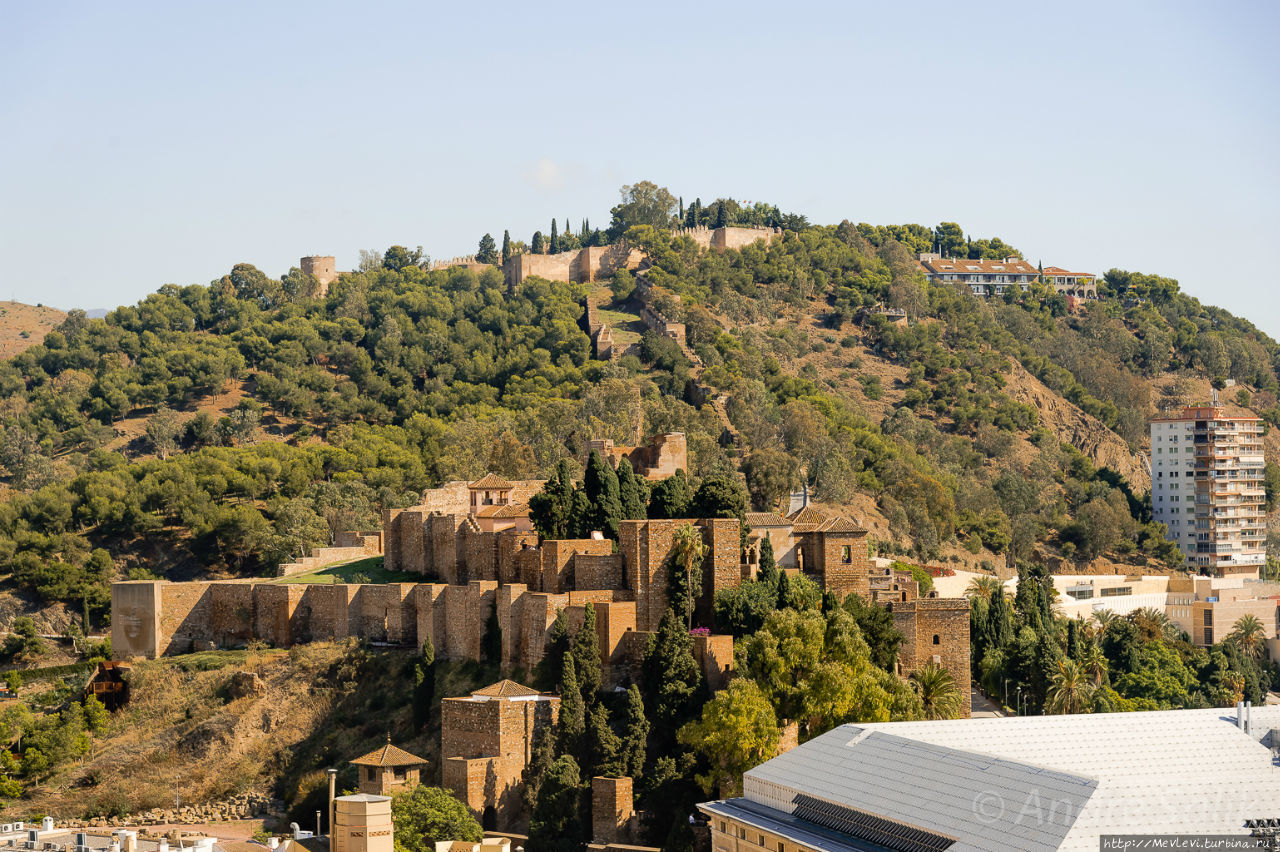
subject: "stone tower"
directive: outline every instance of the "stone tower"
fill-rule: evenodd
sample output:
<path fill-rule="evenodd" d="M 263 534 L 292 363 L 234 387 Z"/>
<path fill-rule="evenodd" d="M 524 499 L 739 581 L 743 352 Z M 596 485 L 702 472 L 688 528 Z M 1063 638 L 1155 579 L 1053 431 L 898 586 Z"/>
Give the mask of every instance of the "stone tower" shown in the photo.
<path fill-rule="evenodd" d="M 320 285 L 319 295 L 323 297 L 327 292 L 328 286 L 338 277 L 335 264 L 335 256 L 307 256 L 300 259 L 300 266 L 302 271 L 315 277 Z"/>
<path fill-rule="evenodd" d="M 418 786 L 420 771 L 427 761 L 391 744 L 388 737 L 388 742 L 378 749 L 350 762 L 357 767 L 359 775 L 359 789 L 360 793 L 386 796 Z"/>

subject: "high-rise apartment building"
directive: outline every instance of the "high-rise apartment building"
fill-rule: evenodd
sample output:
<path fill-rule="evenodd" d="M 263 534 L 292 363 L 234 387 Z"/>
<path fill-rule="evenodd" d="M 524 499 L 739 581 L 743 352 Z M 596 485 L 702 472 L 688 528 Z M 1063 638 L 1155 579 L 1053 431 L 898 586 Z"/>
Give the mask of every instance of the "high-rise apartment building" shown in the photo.
<path fill-rule="evenodd" d="M 1151 463 L 1153 520 L 1166 524 L 1169 539 L 1177 543 L 1186 557 L 1186 567 L 1193 572 L 1213 576 L 1256 574 L 1265 563 L 1264 464 L 1261 418 L 1213 405 L 1185 407 L 1181 412 L 1151 421 Z"/>

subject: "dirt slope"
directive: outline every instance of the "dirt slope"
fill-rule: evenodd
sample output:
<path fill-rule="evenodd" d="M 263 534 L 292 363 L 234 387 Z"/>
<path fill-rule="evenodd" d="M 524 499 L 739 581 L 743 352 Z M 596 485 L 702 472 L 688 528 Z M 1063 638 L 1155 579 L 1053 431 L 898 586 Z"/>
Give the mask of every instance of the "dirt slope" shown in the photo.
<path fill-rule="evenodd" d="M 46 333 L 62 322 L 67 315 L 62 311 L 45 306 L 34 306 L 12 301 L 0 301 L 0 359 L 9 358 L 42 341 Z"/>

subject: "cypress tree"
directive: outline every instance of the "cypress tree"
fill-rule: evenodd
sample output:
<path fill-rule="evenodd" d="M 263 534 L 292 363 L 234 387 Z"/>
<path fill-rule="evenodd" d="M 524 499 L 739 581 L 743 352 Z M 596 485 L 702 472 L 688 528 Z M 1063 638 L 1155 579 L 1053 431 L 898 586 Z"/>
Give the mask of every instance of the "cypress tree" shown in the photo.
<path fill-rule="evenodd" d="M 582 221 L 579 233 L 579 237 L 585 246 L 590 234 L 589 220 L 585 217 Z"/>
<path fill-rule="evenodd" d="M 576 679 L 585 705 L 592 705 L 598 701 L 598 692 L 602 685 L 602 673 L 600 647 L 597 630 L 597 621 L 594 605 L 589 603 L 584 607 L 585 611 L 584 621 L 574 637 L 572 650 Z"/>
<path fill-rule="evenodd" d="M 536 231 L 532 237 L 531 246 L 531 250 L 533 254 L 544 254 L 545 252 L 544 237 L 540 231 Z"/>
<path fill-rule="evenodd" d="M 413 712 L 415 725 L 421 729 L 427 725 L 434 697 L 435 677 L 435 650 L 429 637 L 423 643 L 420 656 L 414 667 L 414 691 Z"/>
<path fill-rule="evenodd" d="M 532 496 L 529 501 L 531 521 L 541 536 L 550 539 L 568 539 L 573 528 L 574 490 L 571 471 L 567 460 L 562 459 L 558 464 L 554 476 L 546 482 L 540 491 Z"/>
<path fill-rule="evenodd" d="M 512 250 L 509 230 L 504 230 L 504 234 L 501 252 L 501 259 L 504 266 L 511 256 Z"/>
<path fill-rule="evenodd" d="M 726 205 L 724 201 L 720 201 L 717 205 L 717 211 L 715 223 L 715 228 L 724 228 L 728 226 L 727 211 Z"/>
<path fill-rule="evenodd" d="M 656 730 L 663 739 L 661 753 L 667 753 L 675 747 L 675 732 L 698 713 L 705 685 L 702 672 L 693 655 L 693 641 L 686 627 L 684 618 L 669 606 L 660 623 L 658 631 L 650 639 L 642 669 L 644 689 L 648 708 Z"/>
<path fill-rule="evenodd" d="M 758 581 L 771 585 L 777 585 L 779 574 L 770 538 L 766 534 L 761 543 L 757 576 Z"/>
<path fill-rule="evenodd" d="M 563 676 L 563 665 L 564 655 L 570 651 L 571 644 L 566 613 L 562 608 L 557 614 L 551 628 L 542 659 L 537 664 L 534 672 L 535 686 L 545 691 L 550 691 L 557 688 Z"/>
<path fill-rule="evenodd" d="M 547 724 L 536 734 L 530 761 L 522 774 L 523 791 L 522 797 L 525 806 L 531 813 L 539 800 L 539 792 L 549 770 L 556 758 L 555 746 L 556 742 L 555 728 Z"/>
<path fill-rule="evenodd" d="M 677 470 L 675 474 L 659 482 L 653 487 L 647 509 L 647 517 L 653 519 L 670 519 L 684 517 L 693 499 L 693 491 L 683 470 Z"/>
<path fill-rule="evenodd" d="M 559 739 L 558 750 L 563 754 L 580 755 L 586 728 L 586 712 L 578 682 L 572 652 L 568 652 L 563 655 L 563 673 L 560 687 L 561 695 L 561 704 L 559 720 Z"/>
<path fill-rule="evenodd" d="M 685 214 L 685 209 L 682 196 L 680 196 L 678 200 L 679 210 L 678 214 L 681 221 L 683 221 Z"/>
<path fill-rule="evenodd" d="M 618 464 L 617 473 L 622 514 L 622 519 L 641 520 L 645 519 L 648 499 L 648 490 L 647 483 L 641 478 L 635 475 L 628 459 L 624 458 Z"/>
<path fill-rule="evenodd" d="M 577 852 L 583 848 L 585 831 L 582 816 L 583 795 L 581 774 L 578 762 L 568 754 L 555 759 L 547 772 L 530 820 L 528 847 L 539 852 Z"/>
<path fill-rule="evenodd" d="M 625 762 L 624 774 L 628 775 L 634 779 L 639 779 L 643 773 L 646 761 L 646 748 L 649 732 L 649 724 L 641 694 L 637 685 L 631 684 L 627 691 L 627 706 L 625 715 L 622 750 Z"/>
<path fill-rule="evenodd" d="M 603 703 L 596 703 L 588 712 L 588 734 L 587 741 L 590 754 L 586 766 L 589 775 L 602 775 L 608 777 L 618 777 L 626 775 L 626 760 L 623 742 L 610 725 L 608 711 Z"/>
<path fill-rule="evenodd" d="M 992 647 L 1000 648 L 1009 642 L 1012 637 L 1012 614 L 1008 600 L 1002 588 L 992 595 L 988 608 L 988 627 L 987 632 L 991 639 Z"/>
<path fill-rule="evenodd" d="M 570 515 L 569 538 L 588 538 L 592 530 L 592 504 L 583 487 L 579 485 L 573 491 Z"/>
<path fill-rule="evenodd" d="M 615 471 L 603 460 L 598 451 L 593 450 L 588 460 L 583 482 L 584 491 L 589 504 L 588 519 L 589 530 L 599 530 L 608 538 L 616 541 L 618 537 L 618 522 L 622 516 L 618 477 Z"/>
<path fill-rule="evenodd" d="M 551 225 L 549 247 L 549 254 L 556 254 L 560 252 L 556 220 L 553 218 Z"/>

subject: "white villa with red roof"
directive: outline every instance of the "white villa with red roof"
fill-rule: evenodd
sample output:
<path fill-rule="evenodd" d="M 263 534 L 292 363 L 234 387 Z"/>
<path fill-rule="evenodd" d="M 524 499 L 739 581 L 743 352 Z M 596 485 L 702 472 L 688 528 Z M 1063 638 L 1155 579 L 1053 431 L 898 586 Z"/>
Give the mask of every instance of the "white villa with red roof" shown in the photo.
<path fill-rule="evenodd" d="M 1073 272 L 1054 266 L 1045 267 L 1042 272 L 1020 257 L 1010 257 L 1000 260 L 982 259 L 946 258 L 936 253 L 920 253 L 917 258 L 921 268 L 932 282 L 966 285 L 974 296 L 1003 296 L 1007 289 L 1014 287 L 1024 290 L 1032 283 L 1041 278 L 1060 295 L 1091 300 L 1097 298 L 1095 276 L 1089 273 Z"/>

